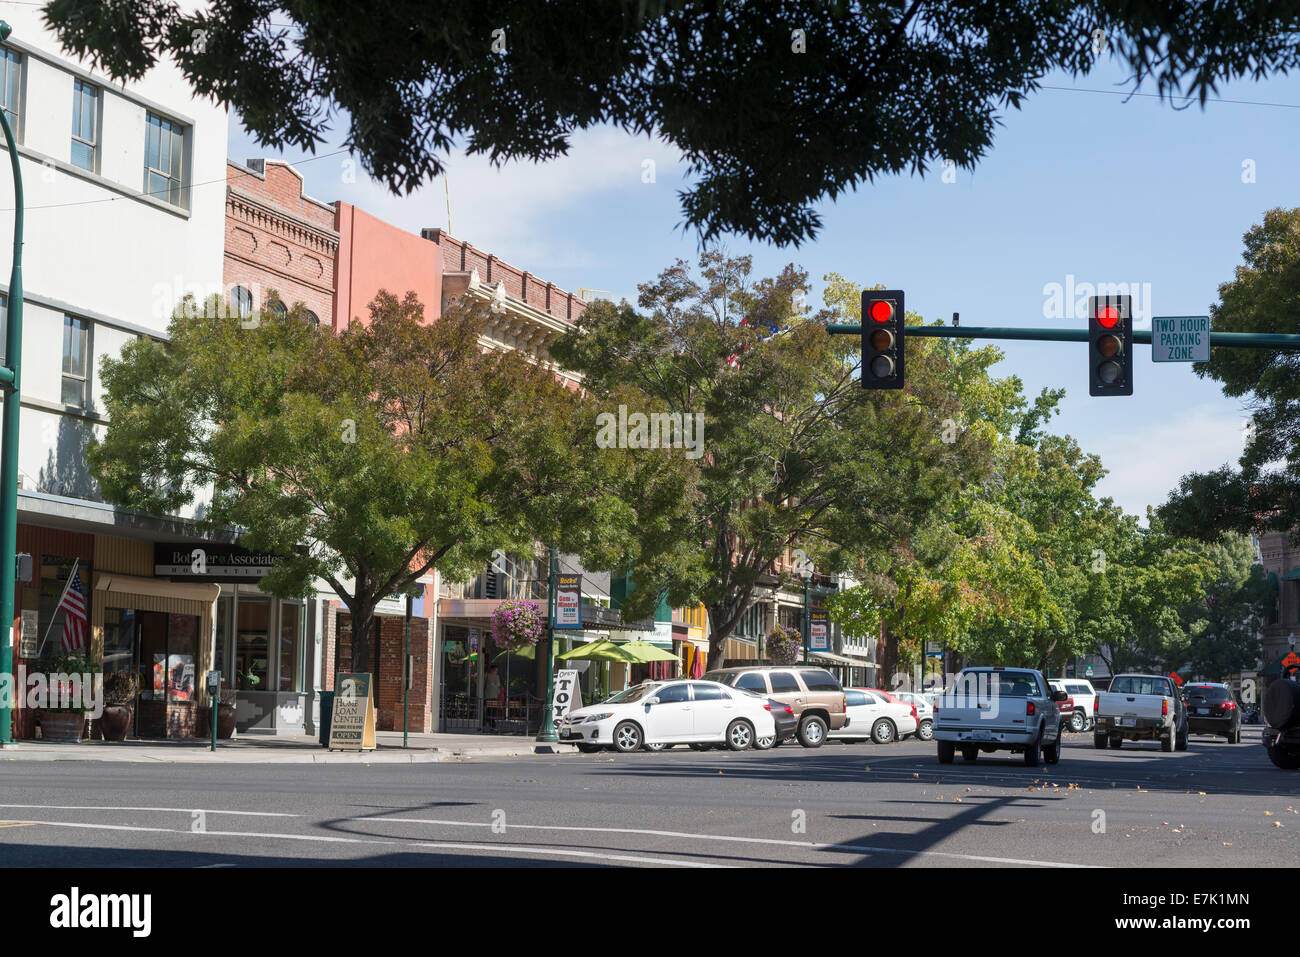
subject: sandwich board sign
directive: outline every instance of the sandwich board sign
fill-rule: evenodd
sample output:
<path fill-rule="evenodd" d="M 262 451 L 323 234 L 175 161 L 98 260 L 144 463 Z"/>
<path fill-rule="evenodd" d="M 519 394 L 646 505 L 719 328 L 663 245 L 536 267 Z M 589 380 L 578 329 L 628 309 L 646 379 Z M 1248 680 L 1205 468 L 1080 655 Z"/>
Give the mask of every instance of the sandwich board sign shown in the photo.
<path fill-rule="evenodd" d="M 580 695 L 578 688 L 578 670 L 560 670 L 555 673 L 554 683 L 553 712 L 553 721 L 557 722 L 575 707 L 582 707 Z"/>
<path fill-rule="evenodd" d="M 373 675 L 366 673 L 341 673 L 334 701 L 328 748 L 332 750 L 372 750 L 376 748 L 375 733 L 375 713 L 371 683 Z"/>

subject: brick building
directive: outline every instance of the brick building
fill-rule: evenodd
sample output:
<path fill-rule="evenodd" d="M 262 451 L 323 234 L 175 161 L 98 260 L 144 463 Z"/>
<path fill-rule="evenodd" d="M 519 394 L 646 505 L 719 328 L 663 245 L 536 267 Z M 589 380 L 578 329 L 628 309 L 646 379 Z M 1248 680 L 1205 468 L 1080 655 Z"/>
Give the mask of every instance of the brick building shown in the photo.
<path fill-rule="evenodd" d="M 288 164 L 273 160 L 254 159 L 243 165 L 227 161 L 224 279 L 227 290 L 247 289 L 251 309 L 260 309 L 269 291 L 274 290 L 287 306 L 303 302 L 317 322 L 334 323 L 336 271 L 340 243 L 336 207 L 304 195 L 302 176 Z M 232 303 L 238 304 L 238 293 L 231 293 Z"/>

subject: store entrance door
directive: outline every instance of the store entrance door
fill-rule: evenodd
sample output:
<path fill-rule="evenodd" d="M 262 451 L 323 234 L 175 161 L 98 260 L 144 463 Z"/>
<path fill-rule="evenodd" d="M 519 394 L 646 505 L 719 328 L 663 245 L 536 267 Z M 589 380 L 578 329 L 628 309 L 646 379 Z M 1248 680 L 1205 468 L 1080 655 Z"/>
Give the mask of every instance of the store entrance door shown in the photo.
<path fill-rule="evenodd" d="M 160 612 L 140 611 L 135 613 L 137 633 L 138 665 L 142 679 L 137 715 L 137 734 L 142 737 L 175 738 L 193 737 L 195 731 L 197 680 L 196 668 L 198 616 Z"/>

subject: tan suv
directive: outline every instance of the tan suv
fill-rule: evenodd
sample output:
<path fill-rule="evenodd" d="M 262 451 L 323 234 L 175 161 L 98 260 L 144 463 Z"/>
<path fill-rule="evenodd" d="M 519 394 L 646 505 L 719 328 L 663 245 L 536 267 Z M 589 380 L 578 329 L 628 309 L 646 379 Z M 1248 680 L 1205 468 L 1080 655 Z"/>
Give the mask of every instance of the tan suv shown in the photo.
<path fill-rule="evenodd" d="M 719 669 L 706 673 L 703 678 L 770 697 L 792 707 L 797 721 L 797 736 L 803 747 L 816 748 L 824 743 L 828 730 L 838 731 L 849 725 L 845 695 L 840 683 L 831 673 L 823 669 L 809 666 L 748 666 Z"/>

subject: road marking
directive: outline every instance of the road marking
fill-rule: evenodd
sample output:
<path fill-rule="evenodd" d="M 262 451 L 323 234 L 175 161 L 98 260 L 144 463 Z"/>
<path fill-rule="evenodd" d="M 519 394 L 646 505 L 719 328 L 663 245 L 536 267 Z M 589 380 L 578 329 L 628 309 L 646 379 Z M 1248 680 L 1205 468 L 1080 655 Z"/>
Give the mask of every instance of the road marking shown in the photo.
<path fill-rule="evenodd" d="M 459 842 L 439 842 L 388 840 L 316 835 L 301 835 L 264 832 L 230 832 L 207 830 L 201 832 L 155 827 L 36 820 L 12 823 L 91 830 L 108 830 L 187 835 L 193 837 L 218 837 L 259 838 L 311 842 L 371 845 L 396 845 L 404 849 L 437 849 L 487 851 L 499 853 L 504 851 L 542 856 L 567 857 L 671 866 L 717 869 L 730 865 L 626 854 L 608 854 L 563 847 L 543 848 L 532 846 L 515 846 L 492 843 L 478 844 Z"/>
<path fill-rule="evenodd" d="M 6 828 L 21 827 L 34 826 L 31 824 L 26 822 L 16 821 L 4 821 L 0 823 L 0 828 Z"/>
<path fill-rule="evenodd" d="M 843 844 L 683 832 L 646 829 L 520 824 L 507 824 L 507 829 L 522 829 L 642 835 L 783 846 L 823 850 L 841 850 L 855 852 L 889 854 L 911 856 L 933 856 L 970 861 L 1064 868 L 1092 868 L 1098 865 L 998 857 L 927 850 L 911 850 L 863 845 Z M 492 827 L 492 822 L 473 822 L 406 818 L 393 816 L 346 819 L 355 822 L 387 821 L 469 827 Z"/>
<path fill-rule="evenodd" d="M 50 810 L 91 810 L 171 812 L 189 814 L 200 811 L 206 814 L 222 814 L 244 816 L 283 817 L 300 817 L 298 814 L 275 812 L 262 812 L 192 808 L 123 806 L 69 806 L 22 804 L 0 804 L 0 808 Z"/>

